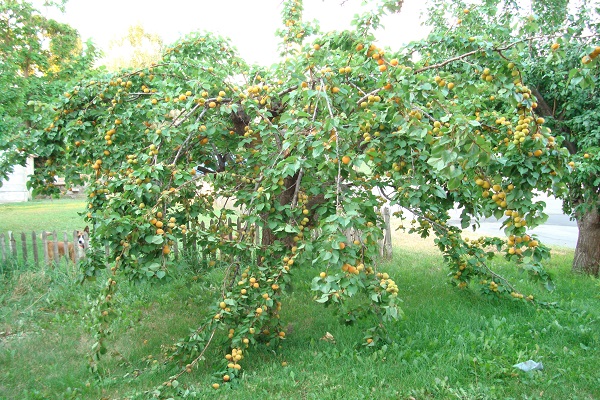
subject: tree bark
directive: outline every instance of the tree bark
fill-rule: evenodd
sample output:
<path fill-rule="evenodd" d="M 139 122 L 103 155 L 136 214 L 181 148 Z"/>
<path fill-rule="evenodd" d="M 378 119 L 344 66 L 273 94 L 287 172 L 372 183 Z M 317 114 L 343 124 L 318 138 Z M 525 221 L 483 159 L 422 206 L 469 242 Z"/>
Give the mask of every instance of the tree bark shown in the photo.
<path fill-rule="evenodd" d="M 577 222 L 579 230 L 578 240 L 576 246 L 572 268 L 572 272 L 598 276 L 600 264 L 600 215 L 597 209 L 595 209 L 577 215 Z"/>
<path fill-rule="evenodd" d="M 572 272 L 598 276 L 600 263 L 600 216 L 597 207 L 582 213 L 575 213 L 579 231 L 572 267 Z M 539 89 L 533 86 L 532 91 L 538 102 L 538 107 L 536 111 L 539 115 L 546 117 L 551 116 L 557 119 L 558 123 L 562 122 L 560 117 L 557 118 L 555 114 L 555 108 L 550 107 L 545 100 Z M 563 141 L 563 146 L 572 154 L 578 153 L 578 144 L 573 135 L 562 123 L 561 130 L 567 139 Z M 571 192 L 572 201 L 575 203 L 583 201 Z"/>

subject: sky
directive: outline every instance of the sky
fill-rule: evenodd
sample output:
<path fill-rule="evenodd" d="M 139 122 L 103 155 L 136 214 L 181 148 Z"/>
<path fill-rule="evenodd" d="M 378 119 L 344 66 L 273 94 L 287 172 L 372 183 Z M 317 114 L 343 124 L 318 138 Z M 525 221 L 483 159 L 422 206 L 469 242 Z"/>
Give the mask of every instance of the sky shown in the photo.
<path fill-rule="evenodd" d="M 278 39 L 274 33 L 281 25 L 282 0 L 276 0 L 104 0 L 100 1 L 88 0 L 68 0 L 64 15 L 52 9 L 37 8 L 45 15 L 70 25 L 78 30 L 83 40 L 90 39 L 105 52 L 108 48 L 110 40 L 125 36 L 128 27 L 140 23 L 148 33 L 158 34 L 165 44 L 171 44 L 188 33 L 196 31 L 210 31 L 230 38 L 242 57 L 248 62 L 269 65 L 278 60 L 277 49 Z M 426 36 L 426 29 L 419 25 L 419 14 L 425 0 L 405 0 L 401 13 L 387 17 L 383 22 L 386 29 L 378 34 L 378 44 L 396 49 L 402 44 Z M 350 28 L 353 15 L 361 11 L 361 0 L 304 0 L 304 21 L 318 20 L 323 32 Z"/>

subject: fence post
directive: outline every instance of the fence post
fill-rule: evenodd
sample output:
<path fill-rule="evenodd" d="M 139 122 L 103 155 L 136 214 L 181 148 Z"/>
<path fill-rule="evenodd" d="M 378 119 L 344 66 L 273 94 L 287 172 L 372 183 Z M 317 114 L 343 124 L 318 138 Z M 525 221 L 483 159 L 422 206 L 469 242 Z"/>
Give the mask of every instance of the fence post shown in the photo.
<path fill-rule="evenodd" d="M 12 232 L 10 231 L 8 232 L 9 238 L 9 244 L 13 258 L 16 260 L 17 258 L 17 254 L 16 241 Z"/>
<path fill-rule="evenodd" d="M 73 230 L 73 246 L 74 258 L 73 256 L 74 265 L 76 266 L 78 265 L 79 257 L 79 249 L 78 234 L 77 230 Z"/>
<path fill-rule="evenodd" d="M 57 231 L 53 231 L 52 233 L 54 250 L 54 260 L 56 264 L 58 264 L 60 260 L 59 261 L 58 244 Z"/>
<path fill-rule="evenodd" d="M 63 241 L 64 257 L 67 262 L 70 260 L 69 246 L 70 240 L 69 240 L 67 232 L 63 232 Z M 75 251 L 75 249 L 72 250 Z"/>
<path fill-rule="evenodd" d="M 37 239 L 35 230 L 31 233 L 32 240 L 33 251 L 34 263 L 37 268 L 39 266 L 38 247 Z"/>
<path fill-rule="evenodd" d="M 6 249 L 5 242 L 5 236 L 2 232 L 2 234 L 0 234 L 0 251 L 2 255 L 2 262 L 5 263 L 7 259 Z"/>
<path fill-rule="evenodd" d="M 42 234 L 42 242 L 44 254 L 44 261 L 45 265 L 49 265 L 50 264 L 48 248 L 48 236 L 46 231 L 43 231 Z"/>
<path fill-rule="evenodd" d="M 383 245 L 383 254 L 385 258 L 392 258 L 392 242 L 391 231 L 390 214 L 390 210 L 388 207 L 384 207 L 383 212 L 384 221 L 385 227 Z"/>
<path fill-rule="evenodd" d="M 21 238 L 22 242 L 21 245 L 22 249 L 22 253 L 24 264 L 27 264 L 27 260 L 28 256 L 27 253 L 26 236 L 25 232 L 22 232 L 21 234 Z"/>

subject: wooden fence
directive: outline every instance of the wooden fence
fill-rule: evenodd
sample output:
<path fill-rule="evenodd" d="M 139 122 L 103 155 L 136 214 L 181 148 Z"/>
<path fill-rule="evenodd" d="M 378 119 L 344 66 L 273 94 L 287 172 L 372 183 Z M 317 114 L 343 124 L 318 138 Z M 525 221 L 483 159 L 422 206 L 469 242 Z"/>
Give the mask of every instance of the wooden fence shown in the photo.
<path fill-rule="evenodd" d="M 64 232 L 60 235 L 56 232 L 44 232 L 39 235 L 34 231 L 29 234 L 23 233 L 16 235 L 10 231 L 6 233 L 0 233 L 0 259 L 3 265 L 10 259 L 17 261 L 20 259 L 26 264 L 32 261 L 37 267 L 42 259 L 46 265 L 54 262 L 58 263 L 64 257 L 70 261 L 68 249 L 62 257 L 59 253 L 59 242 L 68 243 L 73 245 L 73 249 L 74 263 L 77 264 L 79 260 L 78 248 L 79 242 L 78 232 L 74 230 L 71 236 Z M 87 248 L 87 234 L 85 240 Z M 51 246 L 51 253 L 48 251 Z M 40 250 L 40 242 L 42 247 Z"/>
<path fill-rule="evenodd" d="M 0 233 L 0 260 L 3 265 L 9 260 L 17 261 L 21 259 L 25 264 L 32 262 L 37 266 L 43 261 L 47 265 L 60 262 L 62 256 L 67 262 L 71 262 L 68 252 L 63 256 L 59 255 L 58 242 L 71 243 L 74 249 L 74 264 L 78 264 L 78 241 L 77 230 L 70 235 L 65 232 L 58 233 L 55 231 L 50 233 L 46 232 L 39 234 L 35 232 L 14 234 L 14 232 Z M 383 233 L 383 237 L 379 243 L 380 256 L 384 258 L 390 258 L 392 254 L 392 244 L 390 222 L 390 212 L 387 207 L 382 210 L 385 226 Z M 234 232 L 242 232 L 240 220 L 234 223 L 229 219 L 226 223 L 230 228 L 225 238 L 230 240 L 234 239 Z M 173 246 L 174 256 L 178 258 L 179 252 L 189 247 L 195 248 L 195 243 L 188 243 L 184 241 Z M 359 237 L 359 233 L 350 230 L 345 233 L 350 242 Z M 259 230 L 255 229 L 254 241 L 260 243 Z M 51 259 L 48 250 L 48 246 L 53 247 L 53 259 Z M 204 231 L 204 223 L 200 223 L 200 229 Z M 108 246 L 105 250 L 108 254 Z M 86 248 L 87 246 L 87 235 L 86 237 Z"/>

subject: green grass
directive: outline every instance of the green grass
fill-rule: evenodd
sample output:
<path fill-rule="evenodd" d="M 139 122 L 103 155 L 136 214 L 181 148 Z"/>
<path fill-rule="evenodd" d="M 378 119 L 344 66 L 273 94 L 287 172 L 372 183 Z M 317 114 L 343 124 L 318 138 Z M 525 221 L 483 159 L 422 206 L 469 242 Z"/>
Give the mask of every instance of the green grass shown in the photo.
<path fill-rule="evenodd" d="M 223 349 L 213 346 L 195 371 L 180 378 L 181 384 L 194 389 L 188 398 L 241 399 L 357 399 L 361 398 L 428 399 L 600 399 L 600 304 L 598 280 L 569 273 L 573 251 L 558 249 L 550 265 L 557 288 L 551 293 L 542 290 L 508 267 L 499 266 L 499 271 L 543 301 L 556 302 L 553 308 L 541 308 L 519 302 L 485 298 L 471 291 L 459 291 L 448 285 L 440 254 L 428 246 L 407 249 L 395 248 L 393 260 L 380 267 L 392 275 L 399 286 L 406 318 L 387 326 L 393 342 L 374 350 L 359 346 L 368 323 L 347 326 L 339 323 L 332 308 L 325 308 L 311 300 L 310 279 L 320 271 L 315 268 L 294 271 L 294 290 L 284 298 L 281 318 L 289 333 L 279 348 L 258 346 L 243 359 L 244 375 L 233 386 L 213 390 L 215 359 L 223 357 Z M 87 318 L 88 298 L 98 292 L 95 284 L 78 285 L 68 270 L 27 267 L 9 276 L 0 277 L 0 399 L 46 399 L 151 398 L 146 391 L 158 386 L 177 370 L 164 361 L 169 347 L 203 319 L 219 288 L 221 270 L 215 269 L 196 280 L 183 269 L 170 281 L 161 285 L 136 285 L 121 282 L 118 294 L 120 315 L 114 324 L 108 353 L 102 363 L 106 371 L 102 379 L 97 379 L 87 371 L 87 359 L 92 341 Z M 545 370 L 526 373 L 514 369 L 512 365 L 529 359 L 543 362 Z M 336 342 L 321 340 L 328 331 Z"/>
<path fill-rule="evenodd" d="M 18 233 L 24 232 L 29 233 L 33 231 L 40 233 L 43 231 L 70 231 L 84 228 L 84 219 L 78 213 L 85 211 L 86 204 L 84 200 L 76 199 L 60 199 L 58 200 L 40 200 L 24 203 L 18 203 L 0 204 L 0 233 L 11 231 Z"/>

